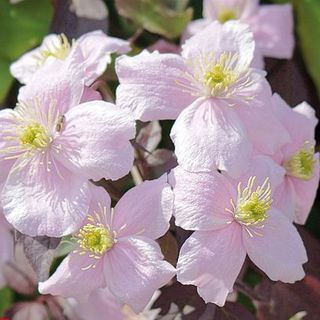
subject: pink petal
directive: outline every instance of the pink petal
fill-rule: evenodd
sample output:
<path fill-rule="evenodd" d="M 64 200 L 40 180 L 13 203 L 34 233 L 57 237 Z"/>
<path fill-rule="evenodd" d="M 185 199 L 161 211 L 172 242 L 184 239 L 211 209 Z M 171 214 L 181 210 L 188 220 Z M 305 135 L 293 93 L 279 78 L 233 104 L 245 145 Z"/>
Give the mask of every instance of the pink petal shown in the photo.
<path fill-rule="evenodd" d="M 135 312 L 140 312 L 148 303 L 155 291 L 169 282 L 175 273 L 175 269 L 170 264 L 163 260 L 163 256 L 159 246 L 156 242 L 145 237 L 139 236 L 120 239 L 114 247 L 105 255 L 104 262 L 104 272 L 107 285 L 111 292 L 123 302 L 128 304 L 133 308 Z"/>
<path fill-rule="evenodd" d="M 39 283 L 39 292 L 42 294 L 46 294 L 57 295 L 65 297 L 82 297 L 90 294 L 94 290 L 105 285 L 103 277 L 103 265 L 102 260 L 97 260 L 93 258 L 89 258 L 88 254 L 82 255 L 75 253 L 71 253 L 65 258 L 51 277 L 47 280 Z M 86 268 L 93 263 L 95 264 L 95 268 Z"/>
<path fill-rule="evenodd" d="M 201 31 L 209 25 L 212 21 L 211 21 L 207 19 L 198 19 L 190 22 L 187 26 L 182 35 L 180 43 L 183 44 L 190 38 L 196 34 Z"/>
<path fill-rule="evenodd" d="M 249 17 L 250 16 L 255 13 L 258 8 L 259 0 L 204 0 L 203 3 L 203 16 L 206 18 L 213 20 L 217 20 L 217 15 L 219 11 L 219 8 L 234 8 L 238 6 L 243 9 L 241 11 L 240 19 Z"/>
<path fill-rule="evenodd" d="M 18 141 L 14 141 L 6 139 L 7 135 L 11 136 L 15 136 L 16 134 L 13 129 L 16 125 L 17 120 L 16 115 L 14 111 L 10 109 L 4 109 L 0 111 L 0 133 L 1 131 L 0 138 L 0 169 L 1 167 L 0 174 L 0 183 L 2 183 L 6 180 L 10 170 L 16 160 L 16 159 L 9 160 L 8 158 L 13 157 L 19 154 L 19 145 Z"/>
<path fill-rule="evenodd" d="M 191 284 L 197 286 L 199 295 L 204 299 L 206 303 L 211 302 L 223 307 L 226 300 L 228 293 L 232 292 L 234 283 L 245 260 L 246 253 L 243 247 L 241 236 L 241 230 L 238 224 L 234 223 L 222 229 L 214 231 L 196 231 L 184 244 L 181 249 L 179 259 L 177 266 L 177 277 L 178 281 L 184 284 Z"/>
<path fill-rule="evenodd" d="M 108 179 L 116 180 L 125 175 L 129 172 L 133 164 L 134 156 L 134 150 L 129 140 L 135 137 L 135 122 L 128 113 L 123 111 L 113 104 L 102 101 L 92 101 L 80 105 L 66 113 L 63 128 L 60 137 L 56 139 L 55 144 L 62 146 L 62 151 L 56 157 L 70 169 L 87 179 L 99 180 L 104 177 Z"/>
<path fill-rule="evenodd" d="M 198 99 L 181 113 L 174 125 L 171 132 L 171 138 L 175 145 L 175 152 L 178 158 L 178 162 L 184 169 L 195 172 L 216 170 L 214 169 L 226 170 L 230 175 L 237 176 L 246 170 L 251 154 L 251 146 L 247 136 L 247 130 L 243 127 L 241 119 L 237 116 L 236 109 L 234 109 L 221 100 L 217 101 L 210 99 Z"/>
<path fill-rule="evenodd" d="M 230 200 L 235 198 L 235 192 L 223 175 L 214 171 L 211 173 L 192 173 L 184 170 L 178 166 L 170 174 L 169 181 L 173 188 L 175 197 L 174 202 L 174 213 L 176 225 L 188 230 L 210 230 L 219 229 L 225 227 L 230 220 L 230 216 L 225 209 L 230 206 Z"/>
<path fill-rule="evenodd" d="M 265 68 L 265 64 L 263 55 L 260 49 L 256 46 L 254 52 L 254 56 L 251 65 L 252 68 L 261 69 L 259 70 L 264 70 Z"/>
<path fill-rule="evenodd" d="M 139 234 L 152 239 L 156 239 L 162 236 L 169 229 L 169 221 L 172 215 L 173 209 L 173 193 L 167 181 L 167 176 L 166 174 L 158 179 L 144 182 L 141 184 L 131 189 L 120 199 L 115 208 L 115 213 L 113 223 L 113 229 L 118 233 L 119 237 L 125 237 L 130 235 Z M 121 229 L 124 225 L 125 229 Z"/>
<path fill-rule="evenodd" d="M 259 155 L 252 158 L 252 159 L 248 165 L 248 170 L 242 175 L 238 178 L 233 180 L 235 190 L 239 182 L 241 181 L 243 187 L 247 185 L 248 179 L 253 176 L 257 177 L 256 178 L 255 183 L 256 186 L 260 185 L 261 186 L 268 177 L 273 192 L 277 193 L 277 187 L 283 183 L 285 176 L 286 172 L 284 168 L 276 163 L 271 157 Z"/>
<path fill-rule="evenodd" d="M 296 201 L 297 197 L 292 179 L 288 176 L 285 176 L 283 183 L 279 186 L 277 188 L 273 195 L 273 207 L 276 208 L 288 217 L 290 221 L 294 221 L 295 217 L 296 205 Z"/>
<path fill-rule="evenodd" d="M 45 235 L 55 237 L 60 237 L 73 232 L 79 228 L 87 212 L 90 200 L 90 194 L 86 180 L 79 178 L 53 159 L 47 154 L 42 155 L 37 154 L 30 158 L 22 158 L 17 161 L 11 170 L 3 190 L 3 195 L 2 202 L 6 218 L 16 229 L 25 234 L 32 236 L 36 236 Z M 46 161 L 51 161 L 50 171 L 47 170 L 48 166 Z"/>
<path fill-rule="evenodd" d="M 163 39 L 160 39 L 151 46 L 147 48 L 149 52 L 157 51 L 160 53 L 170 53 L 179 54 L 180 48 L 179 50 L 179 46 L 178 46 L 172 42 L 167 41 Z"/>
<path fill-rule="evenodd" d="M 253 58 L 254 48 L 255 44 L 248 25 L 243 24 L 237 21 L 229 21 L 222 25 L 217 21 L 212 23 L 207 27 L 188 40 L 186 42 L 182 47 L 182 56 L 186 59 L 192 59 L 196 61 L 200 54 L 210 54 L 214 53 L 216 57 L 225 52 L 235 53 L 239 56 L 238 64 L 243 70 L 250 65 Z"/>
<path fill-rule="evenodd" d="M 82 70 L 79 66 L 78 60 L 82 59 L 81 54 L 78 49 L 72 58 L 65 60 L 56 60 L 49 64 L 45 64 L 42 68 L 37 71 L 27 85 L 19 91 L 18 101 L 28 105 L 32 105 L 36 108 L 42 108 L 45 113 L 49 113 L 49 108 L 53 103 L 62 115 L 70 109 L 80 103 L 84 88 L 83 82 L 84 74 Z"/>
<path fill-rule="evenodd" d="M 276 58 L 283 58 L 288 59 L 292 57 L 295 43 L 294 40 L 294 27 L 292 7 L 289 3 L 285 5 L 269 5 L 261 6 L 254 17 L 248 21 L 250 23 L 257 45 L 262 52 L 264 56 Z"/>
<path fill-rule="evenodd" d="M 272 155 L 278 151 L 283 146 L 290 141 L 290 136 L 286 129 L 277 118 L 270 107 L 271 101 L 271 91 L 267 82 L 263 77 L 259 79 L 255 79 L 255 85 L 251 88 L 254 99 L 251 103 L 240 103 L 238 102 L 235 108 L 239 116 L 243 122 L 254 147 L 254 149 L 261 153 Z"/>
<path fill-rule="evenodd" d="M 296 203 L 295 217 L 294 221 L 299 224 L 304 224 L 309 216 L 310 211 L 312 207 L 317 194 L 317 190 L 319 186 L 319 153 L 315 153 L 315 162 L 314 173 L 312 179 L 306 181 L 292 177 L 288 177 L 289 180 L 291 178 L 292 183 L 294 187 L 296 198 L 294 199 Z"/>
<path fill-rule="evenodd" d="M 269 210 L 268 215 L 269 215 L 263 228 L 256 229 L 260 235 L 256 235 L 250 236 L 247 231 L 243 227 L 243 242 L 248 254 L 250 258 L 260 269 L 264 271 L 271 280 L 275 281 L 279 280 L 283 282 L 292 283 L 303 278 L 305 275 L 302 264 L 308 261 L 303 243 L 296 229 L 285 215 L 281 212 L 277 210 Z"/>
<path fill-rule="evenodd" d="M 51 48 L 53 43 L 57 43 L 58 39 L 58 35 L 54 34 L 49 34 L 43 38 L 42 44 L 38 47 L 34 49 L 29 51 L 21 56 L 20 58 L 10 65 L 10 71 L 12 75 L 16 78 L 23 84 L 28 83 L 32 78 L 35 73 L 42 67 L 39 63 L 39 59 L 37 58 L 42 50 L 47 50 L 47 47 Z M 45 64 L 52 62 L 50 56 L 45 62 Z"/>
<path fill-rule="evenodd" d="M 85 319 L 104 320 L 108 319 L 113 320 L 124 320 L 124 316 L 122 310 L 123 304 L 119 303 L 110 291 L 106 288 L 100 288 L 93 291 L 87 299 L 84 299 L 80 296 L 76 301 L 75 311 L 80 317 Z"/>
<path fill-rule="evenodd" d="M 82 95 L 80 103 L 82 103 L 97 100 L 102 100 L 101 94 L 97 91 L 89 87 L 84 87 L 83 95 Z"/>
<path fill-rule="evenodd" d="M 186 68 L 184 62 L 180 56 L 173 54 L 160 54 L 156 52 L 151 53 L 144 51 L 140 54 L 133 57 L 121 56 L 116 61 L 116 71 L 119 78 L 120 84 L 117 89 L 117 103 L 120 107 L 129 109 L 133 114 L 134 118 L 144 121 L 171 119 L 176 119 L 180 112 L 195 99 L 184 91 L 183 87 L 178 84 L 179 81 L 185 82 L 184 75 Z"/>
<path fill-rule="evenodd" d="M 100 30 L 89 32 L 81 36 L 76 42 L 77 45 L 80 46 L 83 56 L 83 66 L 85 73 L 85 81 L 86 85 L 90 85 L 97 78 L 102 75 L 106 68 L 107 64 L 111 63 L 111 54 L 116 52 L 123 54 L 128 52 L 131 50 L 129 42 L 118 38 L 109 37 Z M 70 56 L 74 53 L 72 52 Z"/>
<path fill-rule="evenodd" d="M 307 141 L 312 144 L 314 143 L 315 126 L 317 125 L 317 120 L 313 108 L 306 103 L 305 102 L 292 109 L 278 94 L 274 94 L 272 98 L 272 107 L 276 115 L 288 132 L 291 139 L 291 143 L 286 145 L 283 151 L 285 158 L 289 158 L 301 148 L 305 143 Z"/>

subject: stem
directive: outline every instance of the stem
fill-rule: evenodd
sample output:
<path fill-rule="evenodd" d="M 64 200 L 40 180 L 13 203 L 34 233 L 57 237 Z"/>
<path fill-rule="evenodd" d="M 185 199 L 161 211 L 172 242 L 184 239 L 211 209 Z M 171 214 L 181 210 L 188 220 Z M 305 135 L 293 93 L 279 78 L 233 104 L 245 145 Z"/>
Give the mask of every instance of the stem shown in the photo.
<path fill-rule="evenodd" d="M 139 37 L 143 34 L 144 30 L 141 26 L 140 28 L 138 28 L 135 32 L 128 40 L 130 44 L 131 45 L 132 45 L 137 41 Z"/>
<path fill-rule="evenodd" d="M 132 177 L 135 184 L 136 185 L 142 184 L 143 180 L 142 176 L 137 166 L 135 165 L 134 165 L 130 172 Z"/>
<path fill-rule="evenodd" d="M 240 292 L 241 292 L 246 295 L 251 299 L 257 301 L 261 303 L 266 303 L 268 302 L 265 297 L 263 297 L 255 292 L 254 289 L 253 289 L 245 283 L 240 280 L 237 280 L 234 286 L 234 288 Z"/>

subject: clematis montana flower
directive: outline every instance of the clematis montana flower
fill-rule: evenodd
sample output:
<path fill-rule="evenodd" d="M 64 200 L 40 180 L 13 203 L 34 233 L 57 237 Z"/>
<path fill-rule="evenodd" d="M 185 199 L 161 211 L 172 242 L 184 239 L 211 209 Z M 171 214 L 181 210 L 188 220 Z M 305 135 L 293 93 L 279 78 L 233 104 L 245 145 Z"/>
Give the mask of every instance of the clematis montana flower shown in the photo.
<path fill-rule="evenodd" d="M 308 216 L 314 201 L 319 183 L 319 153 L 315 153 L 315 127 L 318 122 L 313 108 L 305 102 L 293 108 L 289 107 L 283 99 L 276 93 L 273 97 L 273 108 L 291 136 L 291 143 L 285 145 L 278 153 L 274 155 L 274 159 L 286 169 L 285 181 L 278 190 L 275 199 L 277 206 L 287 212 L 289 217 L 297 223 L 304 224 Z"/>
<path fill-rule="evenodd" d="M 45 65 L 49 64 L 56 60 L 64 61 L 74 57 L 79 46 L 82 53 L 81 59 L 77 61 L 79 67 L 84 69 L 85 84 L 89 85 L 105 71 L 106 67 L 111 61 L 111 53 L 126 53 L 131 50 L 128 42 L 120 39 L 107 36 L 100 29 L 83 35 L 79 39 L 69 42 L 65 34 L 51 34 L 45 37 L 41 45 L 37 48 L 26 53 L 10 66 L 11 74 L 23 84 L 27 84 L 35 73 Z"/>
<path fill-rule="evenodd" d="M 191 284 L 197 286 L 199 295 L 207 302 L 212 302 L 220 306 L 224 305 L 227 295 L 232 291 L 234 283 L 244 262 L 246 255 L 263 271 L 274 281 L 278 280 L 291 283 L 304 277 L 304 272 L 302 266 L 307 260 L 306 252 L 302 241 L 297 231 L 287 217 L 273 205 L 273 198 L 277 190 L 277 186 L 282 183 L 285 172 L 283 168 L 277 165 L 268 157 L 258 156 L 251 162 L 249 171 L 237 179 L 233 179 L 218 172 L 206 173 L 191 173 L 178 167 L 172 171 L 171 182 L 174 189 L 175 201 L 174 211 L 177 225 L 185 229 L 195 231 L 186 241 L 181 249 L 177 267 L 177 279 L 184 284 Z"/>
<path fill-rule="evenodd" d="M 137 312 L 141 311 L 147 304 L 156 290 L 167 283 L 175 275 L 175 269 L 164 260 L 159 245 L 154 241 L 163 235 L 169 228 L 169 221 L 172 213 L 173 199 L 171 188 L 166 181 L 168 176 L 164 175 L 159 179 L 145 182 L 127 192 L 116 205 L 114 209 L 110 209 L 111 199 L 101 188 L 94 188 L 93 198 L 87 218 L 80 230 L 75 236 L 80 247 L 67 256 L 52 276 L 46 281 L 39 284 L 40 293 L 65 296 L 75 298 L 88 295 L 95 289 L 107 287 L 110 291 L 120 302 L 128 304 Z"/>
<path fill-rule="evenodd" d="M 57 61 L 43 68 L 21 92 L 17 106 L 14 110 L 8 109 L 0 111 L 0 165 L 6 172 L 2 177 L 7 176 L 3 190 L 2 200 L 5 216 L 10 223 L 21 232 L 32 236 L 45 235 L 58 237 L 72 232 L 78 229 L 84 218 L 89 206 L 91 195 L 88 185 L 88 179 L 98 180 L 104 177 L 108 179 L 117 179 L 128 173 L 133 164 L 134 154 L 129 140 L 135 137 L 135 124 L 129 115 L 113 104 L 101 101 L 92 101 L 80 104 L 84 92 L 83 73 L 77 66 L 76 62 L 68 64 Z"/>
<path fill-rule="evenodd" d="M 254 37 L 256 44 L 254 63 L 255 67 L 263 68 L 264 64 L 263 60 L 263 56 L 277 58 L 281 58 L 288 59 L 292 57 L 294 46 L 294 26 L 292 8 L 291 4 L 277 5 L 259 5 L 259 0 L 203 0 L 203 15 L 204 19 L 199 19 L 189 23 L 182 38 L 182 42 L 199 32 L 214 21 L 218 21 L 222 24 L 231 20 L 237 20 L 249 25 Z"/>
<path fill-rule="evenodd" d="M 117 104 L 124 109 L 129 108 L 136 118 L 145 121 L 163 119 L 177 119 L 172 129 L 171 137 L 175 145 L 175 151 L 180 165 L 190 171 L 208 171 L 216 169 L 225 170 L 236 176 L 245 170 L 253 151 L 265 154 L 272 154 L 290 139 L 287 132 L 273 114 L 270 107 L 271 89 L 265 78 L 265 71 L 250 68 L 254 50 L 254 40 L 248 27 L 238 22 L 229 22 L 222 25 L 216 22 L 187 41 L 183 48 L 182 55 L 150 53 L 144 52 L 134 57 L 122 56 L 116 60 L 116 70 L 121 84 L 117 87 Z M 209 43 L 208 38 L 214 39 Z"/>

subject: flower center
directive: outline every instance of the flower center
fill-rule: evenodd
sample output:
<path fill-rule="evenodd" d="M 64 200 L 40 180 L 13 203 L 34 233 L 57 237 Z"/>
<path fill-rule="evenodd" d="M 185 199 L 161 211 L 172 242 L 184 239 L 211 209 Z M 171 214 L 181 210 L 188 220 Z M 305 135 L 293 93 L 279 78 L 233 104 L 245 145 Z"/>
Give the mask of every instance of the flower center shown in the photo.
<path fill-rule="evenodd" d="M 237 15 L 236 14 L 233 10 L 229 9 L 222 9 L 218 16 L 218 20 L 220 23 L 224 23 L 231 20 L 235 20 L 237 19 Z"/>
<path fill-rule="evenodd" d="M 32 149 L 42 149 L 46 147 L 50 142 L 50 138 L 47 133 L 45 129 L 41 124 L 37 123 L 33 123 L 28 125 L 23 128 L 22 133 L 20 136 L 20 144 L 26 147 L 28 147 Z"/>
<path fill-rule="evenodd" d="M 207 67 L 204 73 L 202 82 L 212 96 L 222 96 L 226 94 L 231 86 L 236 83 L 237 79 L 236 73 L 232 70 L 234 57 L 231 53 L 222 53 L 217 61 L 213 64 L 209 62 Z"/>
<path fill-rule="evenodd" d="M 267 212 L 270 208 L 272 203 L 271 192 L 272 192 L 268 177 L 262 185 L 257 187 L 255 191 L 253 191 L 253 188 L 256 177 L 250 177 L 247 186 L 241 191 L 241 183 L 239 183 L 238 188 L 238 198 L 237 203 L 234 214 L 235 218 L 238 222 L 247 226 L 250 225 L 257 225 L 263 222 L 267 219 Z"/>
<path fill-rule="evenodd" d="M 207 87 L 208 87 L 212 90 L 217 91 L 227 89 L 230 85 L 234 83 L 235 81 L 234 73 L 231 71 L 226 70 L 225 66 L 223 64 L 223 59 L 221 56 L 219 62 L 215 65 L 214 65 L 212 69 L 206 72 L 204 76 L 204 81 Z"/>
<path fill-rule="evenodd" d="M 67 38 L 64 34 L 62 34 L 57 36 L 55 40 L 58 40 L 56 41 L 52 40 L 51 42 L 46 45 L 44 49 L 40 51 L 40 64 L 43 64 L 46 60 L 50 56 L 60 60 L 63 60 L 68 56 L 71 49 L 71 46 Z"/>
<path fill-rule="evenodd" d="M 88 224 L 81 228 L 77 236 L 79 245 L 83 250 L 92 252 L 97 255 L 102 255 L 106 252 L 112 248 L 115 242 L 108 229 L 104 225 L 100 224 L 95 225 L 91 224 Z"/>
<path fill-rule="evenodd" d="M 304 180 L 309 180 L 313 177 L 315 161 L 314 156 L 314 146 L 308 147 L 309 146 L 304 146 L 288 160 L 284 162 L 284 166 L 286 169 L 288 175 Z"/>

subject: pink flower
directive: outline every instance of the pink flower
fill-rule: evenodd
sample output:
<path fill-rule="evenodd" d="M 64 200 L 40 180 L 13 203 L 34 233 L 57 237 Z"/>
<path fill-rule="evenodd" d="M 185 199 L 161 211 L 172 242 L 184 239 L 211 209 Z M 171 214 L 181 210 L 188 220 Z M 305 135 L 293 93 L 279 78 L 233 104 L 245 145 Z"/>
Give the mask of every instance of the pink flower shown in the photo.
<path fill-rule="evenodd" d="M 291 138 L 291 142 L 282 147 L 280 151 L 273 156 L 276 161 L 285 168 L 286 173 L 284 182 L 278 190 L 275 198 L 275 202 L 277 206 L 287 213 L 289 217 L 297 223 L 304 224 L 306 221 L 314 201 L 319 183 L 319 153 L 315 153 L 315 128 L 318 122 L 313 108 L 304 102 L 293 108 L 289 107 L 283 99 L 276 93 L 273 97 L 273 107 L 275 112 L 289 133 Z"/>
<path fill-rule="evenodd" d="M 306 252 L 298 232 L 286 216 L 273 205 L 272 201 L 278 185 L 283 182 L 284 172 L 283 168 L 275 164 L 270 158 L 263 156 L 257 156 L 250 164 L 250 169 L 238 179 L 233 179 L 228 176 L 217 172 L 207 173 L 191 173 L 179 167 L 173 170 L 170 180 L 174 189 L 175 201 L 174 213 L 177 225 L 185 229 L 195 231 L 182 246 L 177 266 L 177 277 L 180 282 L 197 286 L 199 295 L 207 302 L 212 302 L 220 306 L 224 305 L 227 296 L 231 291 L 247 254 L 252 261 L 274 281 L 280 280 L 291 283 L 304 277 L 304 272 L 302 266 L 307 260 Z"/>
<path fill-rule="evenodd" d="M 167 283 L 175 275 L 175 269 L 164 260 L 159 245 L 154 241 L 167 231 L 169 227 L 169 221 L 172 213 L 173 197 L 170 186 L 166 182 L 167 178 L 165 174 L 160 179 L 145 182 L 127 192 L 117 204 L 114 209 L 110 209 L 111 200 L 108 195 L 99 188 L 94 188 L 93 197 L 88 216 L 82 227 L 76 236 L 79 248 L 67 256 L 52 276 L 46 281 L 39 284 L 40 293 L 73 297 L 86 296 L 98 288 L 107 287 L 115 297 L 123 303 L 127 303 L 137 312 L 141 311 L 149 301 L 156 290 Z"/>
<path fill-rule="evenodd" d="M 116 52 L 119 53 L 126 53 L 131 50 L 128 42 L 120 39 L 107 36 L 100 29 L 83 35 L 79 39 L 69 42 L 64 34 L 59 35 L 51 34 L 45 37 L 41 45 L 37 48 L 32 50 L 21 57 L 11 65 L 10 70 L 12 75 L 24 84 L 28 83 L 32 78 L 34 74 L 44 66 L 58 60 L 62 61 L 72 59 L 78 49 L 82 54 L 81 58 L 78 62 L 78 67 L 82 67 L 85 72 L 85 84 L 89 85 L 105 71 L 106 67 L 111 61 L 111 54 Z"/>
<path fill-rule="evenodd" d="M 292 8 L 291 4 L 279 5 L 259 5 L 259 0 L 204 0 L 203 5 L 203 13 L 204 19 L 200 19 L 190 22 L 182 38 L 182 42 L 204 29 L 209 24 L 214 21 L 218 21 L 222 24 L 231 20 L 238 20 L 249 25 L 254 37 L 256 44 L 255 56 L 254 61 L 254 65 L 260 68 L 264 67 L 263 56 L 276 58 L 287 59 L 292 57 L 294 46 L 294 26 Z"/>
<path fill-rule="evenodd" d="M 42 68 L 28 85 L 20 92 L 18 104 L 14 110 L 8 109 L 0 111 L 0 164 L 7 172 L 3 193 L 3 203 L 4 213 L 8 221 L 21 232 L 32 236 L 45 235 L 58 237 L 72 232 L 78 229 L 85 217 L 91 196 L 88 186 L 88 179 L 98 180 L 104 177 L 115 180 L 127 174 L 133 165 L 134 154 L 130 141 L 135 135 L 135 124 L 131 116 L 113 104 L 101 101 L 92 101 L 80 104 L 84 92 L 83 73 L 71 59 L 68 64 L 58 61 Z"/>
<path fill-rule="evenodd" d="M 253 151 L 271 155 L 289 140 L 288 134 L 273 114 L 270 107 L 271 89 L 265 78 L 265 72 L 249 67 L 253 57 L 254 41 L 248 27 L 237 22 L 229 22 L 222 25 L 216 22 L 187 41 L 183 48 L 182 55 L 143 52 L 135 57 L 122 56 L 116 60 L 116 69 L 120 82 L 117 92 L 117 104 L 123 108 L 129 108 L 136 118 L 145 121 L 161 119 L 177 119 L 170 135 L 175 145 L 175 151 L 180 165 L 190 171 L 208 171 L 216 169 L 225 170 L 234 175 L 238 175 L 245 170 Z"/>

